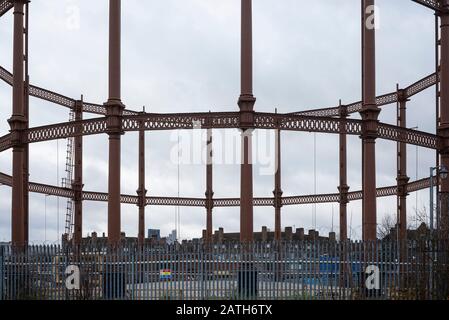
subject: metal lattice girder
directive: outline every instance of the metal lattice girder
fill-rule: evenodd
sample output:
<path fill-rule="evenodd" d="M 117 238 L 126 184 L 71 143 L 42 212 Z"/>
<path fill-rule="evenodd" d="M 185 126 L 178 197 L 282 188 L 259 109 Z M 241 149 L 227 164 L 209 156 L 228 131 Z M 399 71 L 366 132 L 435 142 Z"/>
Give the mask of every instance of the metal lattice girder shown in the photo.
<path fill-rule="evenodd" d="M 436 73 L 434 73 L 418 81 L 404 89 L 406 93 L 406 97 L 409 98 L 431 87 L 437 83 L 438 81 L 438 77 Z"/>
<path fill-rule="evenodd" d="M 124 116 L 122 122 L 122 131 L 157 130 L 192 129 L 198 124 L 203 128 L 239 128 L 240 113 L 228 113 L 168 114 L 146 114 L 138 116 Z M 345 123 L 347 135 L 360 135 L 362 131 L 362 121 L 353 119 L 342 120 L 337 118 L 290 115 L 263 113 L 254 113 L 255 123 L 255 129 L 277 129 L 289 131 L 296 131 L 340 134 L 340 123 Z M 107 133 L 107 118 L 97 118 L 87 120 L 63 123 L 28 129 L 24 143 L 33 143 L 71 137 L 81 135 L 90 135 Z M 431 149 L 437 149 L 440 144 L 440 137 L 436 135 L 386 124 L 378 123 L 378 138 L 402 142 Z M 10 137 L 7 135 L 0 138 L 0 152 L 11 147 Z M 78 130 L 81 125 L 82 130 Z"/>
<path fill-rule="evenodd" d="M 73 108 L 76 100 L 60 94 L 36 86 L 30 85 L 30 95 L 37 98 L 41 99 L 69 108 Z M 437 74 L 433 73 L 404 89 L 406 93 L 406 97 L 409 98 L 436 84 L 437 80 Z M 294 113 L 291 114 L 306 116 L 329 117 L 335 117 L 339 115 L 339 107 L 332 107 L 330 108 L 317 109 Z M 83 105 L 83 112 L 101 115 L 106 115 L 106 107 L 99 104 L 85 102 Z M 398 102 L 398 96 L 397 92 L 393 92 L 377 97 L 377 106 L 382 106 Z M 12 74 L 4 68 L 0 66 L 0 79 L 1 79 L 12 86 Z M 362 111 L 362 102 L 358 101 L 347 105 L 348 113 L 356 113 Z M 126 116 L 137 115 L 140 113 L 125 109 L 123 113 Z"/>
<path fill-rule="evenodd" d="M 387 124 L 380 123 L 378 127 L 378 134 L 379 138 L 400 142 L 403 142 L 408 144 L 412 144 L 425 147 L 432 149 L 437 149 L 439 145 L 439 140 L 438 136 L 424 132 L 420 132 L 415 135 L 414 130 L 403 128 Z"/>
<path fill-rule="evenodd" d="M 1 17 L 5 14 L 11 9 L 15 6 L 14 5 L 12 1 L 8 0 L 0 0 L 0 17 Z"/>
<path fill-rule="evenodd" d="M 434 10 L 438 12 L 441 12 L 443 8 L 442 7 L 439 0 L 411 0 L 414 2 L 422 5 L 426 7 Z"/>
<path fill-rule="evenodd" d="M 26 141 L 26 143 L 32 143 L 45 141 L 59 139 L 64 139 L 66 138 L 80 135 L 81 131 L 83 136 L 96 134 L 107 133 L 107 122 L 106 118 L 97 118 L 88 120 L 69 122 L 63 123 L 56 125 L 49 125 L 41 127 L 29 129 Z M 82 126 L 82 130 L 77 130 L 78 126 Z"/>
<path fill-rule="evenodd" d="M 68 108 L 73 109 L 73 108 L 75 104 L 75 100 L 71 98 L 62 95 L 45 89 L 30 85 L 29 90 L 30 95 L 34 97 L 54 103 Z"/>
<path fill-rule="evenodd" d="M 0 79 L 7 83 L 7 84 L 12 85 L 13 77 L 11 73 L 4 68 L 0 66 Z"/>
<path fill-rule="evenodd" d="M 436 73 L 434 73 L 421 79 L 409 86 L 404 89 L 406 94 L 406 98 L 410 98 L 415 95 L 431 87 L 437 83 L 437 77 Z M 335 107 L 326 108 L 320 109 L 310 110 L 294 113 L 292 114 L 299 115 L 309 116 L 328 117 L 335 117 L 339 116 L 340 109 L 339 105 Z M 385 94 L 377 97 L 376 100 L 377 106 L 379 107 L 391 104 L 398 102 L 398 92 L 393 92 L 391 93 Z M 363 102 L 359 101 L 346 105 L 348 113 L 359 113 L 362 109 L 362 103 Z"/>
<path fill-rule="evenodd" d="M 67 108 L 73 109 L 75 105 L 75 99 L 71 98 L 55 92 L 42 88 L 30 84 L 29 88 L 29 92 L 30 96 L 44 100 Z M 106 115 L 106 107 L 102 105 L 92 103 L 84 102 L 83 105 L 83 112 L 101 115 Z M 12 85 L 12 81 L 13 75 L 9 71 L 4 68 L 0 66 L 0 79 L 7 83 L 7 84 Z M 136 115 L 139 113 L 134 111 L 124 109 L 123 114 L 126 115 Z"/>
<path fill-rule="evenodd" d="M 0 138 L 0 152 L 4 151 L 11 148 L 12 147 L 11 134 L 8 134 Z"/>
<path fill-rule="evenodd" d="M 201 128 L 239 128 L 240 113 L 236 112 L 220 112 L 216 113 L 197 113 L 175 114 L 150 114 L 148 113 L 136 116 L 124 117 L 122 123 L 122 131 L 154 130 L 192 129 L 196 126 L 201 126 Z"/>
<path fill-rule="evenodd" d="M 195 207 L 205 207 L 206 203 L 206 199 L 194 198 L 158 197 L 146 197 L 146 204 L 156 206 L 172 206 Z M 338 203 L 340 198 L 338 193 L 333 194 L 326 194 L 310 195 L 282 197 L 282 206 L 320 203 Z M 44 184 L 30 183 L 29 188 L 30 192 L 62 197 L 69 198 L 73 198 L 74 194 L 73 190 Z M 218 198 L 213 200 L 214 207 L 240 207 L 240 198 Z M 108 202 L 108 194 L 106 193 L 83 191 L 83 201 L 89 201 Z M 407 190 L 409 193 L 429 188 L 430 184 L 429 178 L 425 178 L 407 184 Z M 377 197 L 384 197 L 397 195 L 397 185 L 379 188 L 376 191 Z M 254 198 L 254 206 L 261 206 L 270 207 L 274 206 L 274 198 Z M 121 203 L 138 205 L 138 196 L 128 195 L 121 195 Z M 12 182 L 12 177 L 0 172 L 0 184 L 11 186 Z M 361 190 L 348 193 L 348 200 L 354 201 L 363 199 Z M 434 177 L 434 182 L 436 182 L 436 177 Z"/>

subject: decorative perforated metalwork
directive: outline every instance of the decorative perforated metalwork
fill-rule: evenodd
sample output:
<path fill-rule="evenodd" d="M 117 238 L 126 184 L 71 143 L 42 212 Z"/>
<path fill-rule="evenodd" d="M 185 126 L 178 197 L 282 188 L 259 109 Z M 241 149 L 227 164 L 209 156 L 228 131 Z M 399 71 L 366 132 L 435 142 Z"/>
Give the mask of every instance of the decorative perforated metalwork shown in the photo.
<path fill-rule="evenodd" d="M 362 191 L 355 191 L 353 192 L 349 192 L 348 195 L 348 200 L 351 201 L 362 200 L 363 196 L 363 195 Z"/>
<path fill-rule="evenodd" d="M 74 194 L 72 190 L 43 184 L 31 183 L 29 185 L 29 191 L 31 192 L 48 195 L 67 198 L 73 198 Z"/>
<path fill-rule="evenodd" d="M 14 5 L 13 4 L 11 1 L 7 0 L 0 0 L 0 17 L 7 13 L 10 9 L 12 9 Z"/>
<path fill-rule="evenodd" d="M 239 113 L 204 113 L 200 114 L 146 114 L 135 116 L 124 116 L 122 122 L 122 131 L 155 130 L 193 129 L 195 124 L 200 124 L 202 128 L 239 128 Z M 255 129 L 277 129 L 291 131 L 299 131 L 340 134 L 340 120 L 336 118 L 328 118 L 294 115 L 287 115 L 263 113 L 254 113 Z M 107 118 L 99 118 L 75 122 L 71 122 L 34 128 L 27 130 L 27 143 L 32 143 L 76 136 L 81 134 L 75 129 L 81 124 L 83 128 L 81 135 L 89 135 L 107 133 Z M 379 138 L 407 143 L 432 149 L 437 149 L 439 142 L 439 136 L 414 130 L 401 128 L 396 126 L 380 123 L 378 127 L 378 134 Z M 362 135 L 362 120 L 348 119 L 345 120 L 347 135 Z"/>
<path fill-rule="evenodd" d="M 350 119 L 343 122 L 339 119 L 340 107 L 335 107 L 312 110 L 291 114 L 254 113 L 254 123 L 250 114 L 243 114 L 249 118 L 245 120 L 256 129 L 269 129 L 340 134 L 342 123 L 346 125 L 346 134 L 362 135 L 363 121 Z M 201 128 L 240 128 L 241 114 L 237 112 L 158 114 L 145 114 L 124 109 L 121 126 L 122 131 L 192 129 L 198 124 Z M 112 118 L 103 117 L 94 119 L 45 126 L 26 130 L 24 144 L 85 135 L 103 134 L 108 132 L 108 121 L 112 122 Z M 440 137 L 431 134 L 379 123 L 377 133 L 379 138 L 406 143 L 433 149 L 437 149 L 440 144 Z M 146 205 L 165 206 L 206 207 L 210 202 L 203 198 L 146 197 Z M 76 100 L 58 93 L 35 86 L 29 85 L 29 95 L 74 110 Z M 280 198 L 283 205 L 340 202 L 340 193 L 332 194 L 306 195 Z M 36 183 L 29 183 L 29 191 L 54 196 L 72 198 L 76 195 L 72 189 Z M 438 74 L 434 73 L 420 80 L 404 89 L 405 97 L 409 98 L 434 85 L 438 80 Z M 101 104 L 83 102 L 83 112 L 107 116 L 107 107 Z M 376 97 L 376 106 L 383 106 L 398 102 L 399 96 L 397 91 Z M 83 191 L 82 196 L 83 201 L 108 201 L 108 193 Z M 240 207 L 240 198 L 230 198 L 228 199 L 213 199 L 213 207 Z M 376 189 L 377 198 L 397 195 L 399 188 L 395 185 Z M 430 184 L 429 179 L 423 179 L 407 184 L 407 191 L 412 192 L 427 188 Z M 412 0 L 437 11 L 442 11 L 442 6 L 438 0 Z M 253 206 L 275 206 L 275 198 L 254 198 Z M 140 201 L 138 195 L 121 195 L 120 199 L 121 203 L 138 205 Z M 0 137 L 0 152 L 12 147 L 11 134 Z M 12 86 L 13 80 L 12 74 L 0 66 L 0 79 Z M 12 1 L 0 0 L 0 17 L 14 6 Z M 349 114 L 362 111 L 363 106 L 361 101 L 346 105 Z M 348 201 L 361 200 L 363 195 L 361 191 L 348 192 Z M 13 178 L 0 172 L 0 183 L 11 186 Z"/>
<path fill-rule="evenodd" d="M 57 104 L 68 108 L 73 109 L 75 102 L 75 100 L 54 92 L 41 88 L 34 86 L 31 85 L 29 88 L 29 92 L 31 96 L 38 98 Z"/>
<path fill-rule="evenodd" d="M 35 193 L 47 195 L 56 196 L 66 198 L 73 198 L 73 191 L 70 189 L 53 186 L 49 185 L 30 182 L 29 185 L 29 191 Z M 12 184 L 12 177 L 3 173 L 0 173 L 0 184 L 11 186 Z"/>
<path fill-rule="evenodd" d="M 102 105 L 84 102 L 83 103 L 83 112 L 86 112 L 94 114 L 102 115 L 106 115 L 106 108 Z"/>
<path fill-rule="evenodd" d="M 225 199 L 213 199 L 214 208 L 215 207 L 239 207 L 240 205 L 240 199 L 238 198 L 229 198 Z"/>
<path fill-rule="evenodd" d="M 408 99 L 409 98 L 421 92 L 430 87 L 431 87 L 437 83 L 437 75 L 438 74 L 434 73 L 433 74 L 426 77 L 411 85 L 405 89 L 406 94 Z"/>
<path fill-rule="evenodd" d="M 339 194 L 324 194 L 320 195 L 307 195 L 303 196 L 283 197 L 282 199 L 282 203 L 284 206 L 293 205 L 307 204 L 318 203 L 331 203 L 338 202 L 339 200 Z"/>
<path fill-rule="evenodd" d="M 73 109 L 75 104 L 75 99 L 71 98 L 55 92 L 42 88 L 30 84 L 29 88 L 29 92 L 31 96 L 68 108 Z M 83 112 L 101 115 L 106 115 L 106 107 L 103 105 L 86 102 L 83 102 Z M 12 85 L 13 77 L 9 71 L 4 68 L 0 66 L 0 79 L 7 83 L 7 84 Z M 140 114 L 138 112 L 126 109 L 123 111 L 123 115 L 128 116 Z"/>
<path fill-rule="evenodd" d="M 432 149 L 437 149 L 439 144 L 439 136 L 414 130 L 402 128 L 396 126 L 380 123 L 378 127 L 378 133 L 379 137 L 387 140 L 391 140 L 415 145 Z"/>
<path fill-rule="evenodd" d="M 295 113 L 297 115 L 309 116 L 328 117 L 334 117 L 339 115 L 339 108 L 337 107 L 329 107 L 331 108 L 313 109 L 315 110 L 306 111 Z"/>
<path fill-rule="evenodd" d="M 376 103 L 378 107 L 382 106 L 387 105 L 398 102 L 398 96 L 397 92 L 393 92 L 395 93 L 391 93 L 380 96 L 376 98 Z M 358 110 L 361 111 L 361 110 L 362 109 Z"/>
<path fill-rule="evenodd" d="M 361 112 L 363 105 L 361 101 L 359 101 L 347 105 L 347 110 L 348 114 L 355 113 Z"/>
<path fill-rule="evenodd" d="M 206 199 L 192 198 L 185 198 L 163 197 L 147 197 L 146 201 L 147 205 L 162 206 L 172 206 L 195 207 L 205 207 L 206 203 Z"/>
<path fill-rule="evenodd" d="M 65 138 L 72 137 L 80 135 L 89 135 L 105 133 L 107 128 L 107 122 L 106 118 L 99 118 L 95 119 L 91 119 L 87 120 L 70 122 L 54 125 L 40 127 L 34 128 L 27 130 L 27 143 L 32 143 Z M 80 134 L 77 128 L 81 125 L 82 127 L 82 131 Z"/>
<path fill-rule="evenodd" d="M 377 189 L 376 192 L 377 197 L 384 197 L 397 195 L 397 186 L 393 186 L 389 187 L 385 187 Z"/>
<path fill-rule="evenodd" d="M 8 134 L 0 138 L 0 152 L 4 151 L 12 147 L 11 138 L 11 134 Z"/>
<path fill-rule="evenodd" d="M 122 123 L 122 129 L 125 131 L 137 131 L 142 129 L 147 130 L 162 130 L 185 129 L 193 129 L 195 124 L 199 124 L 203 128 L 211 127 L 214 128 L 238 128 L 239 124 L 240 114 L 236 112 L 231 112 L 227 113 L 205 113 L 173 114 L 145 114 L 134 116 L 124 116 Z"/>
<path fill-rule="evenodd" d="M 206 203 L 206 199 L 194 198 L 158 197 L 146 197 L 146 204 L 156 206 L 172 206 L 195 207 L 205 207 Z M 282 197 L 282 202 L 283 206 L 320 203 L 339 203 L 339 193 L 325 194 Z M 74 194 L 72 190 L 55 186 L 35 183 L 30 183 L 29 191 L 31 192 L 68 198 L 72 198 Z M 83 201 L 108 202 L 108 194 L 106 193 L 83 191 Z M 429 188 L 431 181 L 427 178 L 407 183 L 407 190 L 409 193 Z M 218 198 L 213 200 L 215 207 L 240 207 L 240 198 Z M 382 197 L 393 196 L 397 194 L 397 186 L 389 186 L 376 189 L 377 197 Z M 259 206 L 270 207 L 274 206 L 274 198 L 254 198 L 254 206 Z M 121 203 L 138 205 L 138 196 L 128 195 L 121 195 Z M 363 195 L 361 191 L 348 192 L 348 200 L 351 201 L 361 200 Z M 12 182 L 12 177 L 0 172 L 0 184 L 11 186 Z M 437 177 L 433 177 L 435 184 Z"/>
<path fill-rule="evenodd" d="M 438 0 L 412 0 L 412 1 L 422 5 L 429 8 L 437 11 L 441 11 L 442 8 Z"/>
<path fill-rule="evenodd" d="M 105 106 L 103 105 L 85 102 L 83 102 L 83 112 L 84 112 L 101 115 L 105 115 L 107 114 L 107 110 Z M 137 112 L 125 109 L 123 112 L 124 117 L 125 116 L 130 116 L 140 114 Z"/>
<path fill-rule="evenodd" d="M 256 206 L 274 206 L 274 198 L 254 198 L 253 201 L 253 205 Z"/>
<path fill-rule="evenodd" d="M 407 184 L 407 190 L 409 193 L 414 192 L 421 190 L 426 189 L 430 187 L 430 178 L 426 178 L 424 179 L 418 180 Z M 434 185 L 436 185 L 437 181 L 437 179 L 434 175 L 433 180 Z"/>
<path fill-rule="evenodd" d="M 0 173 L 0 184 L 6 185 L 9 186 L 11 185 L 11 176 L 9 176 L 3 173 Z"/>
<path fill-rule="evenodd" d="M 437 83 L 437 78 L 436 73 L 434 73 L 421 79 L 416 82 L 405 89 L 406 97 L 409 98 L 431 87 Z M 296 115 L 310 116 L 323 117 L 335 117 L 339 116 L 339 106 L 327 108 L 317 109 L 294 113 Z M 397 92 L 393 92 L 377 97 L 376 100 L 377 106 L 379 107 L 391 104 L 398 102 L 398 96 Z M 361 101 L 359 101 L 346 105 L 348 113 L 357 113 L 362 111 L 363 106 Z"/>
<path fill-rule="evenodd" d="M 12 85 L 13 80 L 13 76 L 12 75 L 9 71 L 4 68 L 0 66 L 0 79 L 7 83 L 7 84 Z"/>
<path fill-rule="evenodd" d="M 282 130 L 304 131 L 309 132 L 332 133 L 336 134 L 340 133 L 340 119 L 332 118 L 308 117 L 304 116 L 288 115 L 275 115 L 275 117 L 280 117 L 279 126 L 275 125 L 276 120 L 272 125 L 269 129 L 274 129 L 278 127 Z M 348 119 L 345 120 L 347 133 L 353 135 L 360 135 L 362 132 L 362 120 Z M 268 123 L 267 119 L 264 118 L 265 123 Z M 265 114 L 264 116 L 266 118 L 268 117 Z M 265 127 L 268 129 L 268 126 Z"/>

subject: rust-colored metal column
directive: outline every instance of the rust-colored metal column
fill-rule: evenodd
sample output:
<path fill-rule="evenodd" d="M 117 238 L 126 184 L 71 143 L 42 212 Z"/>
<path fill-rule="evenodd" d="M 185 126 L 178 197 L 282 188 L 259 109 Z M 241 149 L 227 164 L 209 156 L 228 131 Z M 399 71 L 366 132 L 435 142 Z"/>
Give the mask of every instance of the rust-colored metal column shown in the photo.
<path fill-rule="evenodd" d="M 252 0 L 241 0 L 241 93 L 238 103 L 240 110 L 240 127 L 242 131 L 241 138 L 242 152 L 241 175 L 241 194 L 240 217 L 240 238 L 241 242 L 253 242 L 253 169 L 251 156 L 252 150 L 252 133 L 254 126 L 254 105 L 256 100 L 253 95 L 252 50 Z"/>
<path fill-rule="evenodd" d="M 442 3 L 444 9 L 441 14 L 441 78 L 440 87 L 441 109 L 441 120 L 440 125 L 438 128 L 438 134 L 444 138 L 443 144 L 440 150 L 441 161 L 441 165 L 449 169 L 449 1 L 445 0 Z M 444 239 L 448 239 L 449 235 L 449 179 L 441 179 L 440 210 L 440 223 L 439 228 L 440 234 Z"/>
<path fill-rule="evenodd" d="M 348 116 L 347 107 L 342 105 L 340 101 L 340 108 L 339 112 L 341 121 L 339 137 L 339 173 L 340 181 L 338 189 L 339 190 L 340 218 L 339 222 L 340 228 L 340 241 L 344 241 L 347 240 L 347 213 L 348 195 L 349 187 L 347 184 L 347 135 L 346 120 Z"/>
<path fill-rule="evenodd" d="M 111 245 L 116 245 L 119 243 L 121 234 L 121 217 L 120 196 L 121 174 L 121 136 L 123 133 L 121 127 L 121 120 L 124 107 L 121 101 L 121 65 L 120 61 L 121 47 L 121 0 L 110 0 L 109 43 L 109 97 L 108 101 L 105 105 L 107 109 L 109 142 L 109 167 L 108 196 L 108 240 Z"/>
<path fill-rule="evenodd" d="M 147 191 L 145 188 L 145 132 L 142 128 L 139 132 L 139 159 L 138 164 L 139 178 L 139 187 L 137 191 L 138 197 L 139 198 L 138 205 L 139 210 L 138 223 L 138 244 L 143 246 L 145 239 L 145 217 L 146 197 Z"/>
<path fill-rule="evenodd" d="M 206 167 L 206 193 L 205 191 L 206 201 L 206 243 L 212 243 L 213 223 L 213 215 L 212 217 L 213 209 L 213 194 L 214 196 L 213 187 L 213 150 L 212 129 L 208 127 L 207 132 Z"/>
<path fill-rule="evenodd" d="M 281 216 L 282 200 L 282 196 L 283 192 L 281 186 L 281 132 L 278 128 L 276 131 L 275 146 L 275 188 L 273 192 L 274 196 L 275 218 L 275 236 L 274 234 L 275 241 L 281 241 Z"/>
<path fill-rule="evenodd" d="M 362 38 L 362 48 L 363 64 L 362 69 L 363 103 L 363 107 L 360 113 L 363 121 L 362 130 L 363 166 L 363 202 L 362 206 L 363 224 L 363 240 L 376 240 L 377 219 L 376 196 L 376 178 L 375 143 L 377 136 L 378 116 L 381 110 L 377 107 L 376 100 L 376 80 L 375 47 L 374 6 L 374 0 L 362 0 L 363 15 Z"/>
<path fill-rule="evenodd" d="M 399 236 L 399 240 L 403 241 L 407 239 L 407 208 L 406 203 L 408 194 L 407 189 L 407 185 L 409 181 L 409 177 L 407 175 L 407 144 L 403 142 L 397 142 L 397 184 L 398 188 L 397 197 L 397 220 Z M 405 91 L 398 88 L 398 100 L 397 121 L 397 125 L 402 128 L 406 128 L 406 107 L 407 99 Z"/>
<path fill-rule="evenodd" d="M 14 0 L 14 32 L 13 55 L 13 108 L 12 117 L 8 120 L 11 130 L 13 147 L 12 152 L 12 231 L 12 246 L 21 246 L 25 245 L 25 232 L 24 224 L 25 220 L 24 205 L 24 164 L 25 160 L 23 138 L 23 131 L 26 127 L 24 89 L 24 4 L 25 0 Z"/>
<path fill-rule="evenodd" d="M 78 134 L 74 139 L 74 180 L 72 186 L 74 193 L 74 227 L 73 242 L 75 246 L 81 245 L 82 239 L 83 208 L 83 195 L 82 197 L 83 189 L 83 139 L 82 132 L 83 134 L 83 129 L 82 125 L 78 125 L 76 129 Z M 83 121 L 83 100 L 79 100 L 75 102 L 75 121 Z"/>
<path fill-rule="evenodd" d="M 29 3 L 27 0 L 25 7 L 25 26 L 24 30 L 25 42 L 24 41 L 25 49 L 24 62 L 25 74 L 24 97 L 24 115 L 26 120 L 25 129 L 29 129 L 29 67 L 28 69 L 29 61 Z M 29 244 L 29 145 L 25 143 L 24 148 L 24 189 L 23 193 L 24 197 L 24 238 L 25 244 Z"/>

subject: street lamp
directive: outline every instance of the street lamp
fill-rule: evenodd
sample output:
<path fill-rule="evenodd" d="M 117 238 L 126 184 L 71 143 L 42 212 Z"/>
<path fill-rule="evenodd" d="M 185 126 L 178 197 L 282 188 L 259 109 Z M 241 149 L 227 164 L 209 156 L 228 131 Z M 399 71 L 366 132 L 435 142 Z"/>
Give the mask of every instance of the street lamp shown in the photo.
<path fill-rule="evenodd" d="M 431 234 L 434 230 L 434 224 L 433 205 L 433 172 L 436 171 L 439 177 L 444 180 L 447 179 L 449 173 L 448 169 L 444 166 L 439 166 L 437 167 L 431 167 L 430 170 L 430 209 L 429 207 L 430 215 L 430 228 Z M 438 193 L 437 195 L 437 203 L 438 201 Z M 438 216 L 438 211 L 437 214 Z"/>

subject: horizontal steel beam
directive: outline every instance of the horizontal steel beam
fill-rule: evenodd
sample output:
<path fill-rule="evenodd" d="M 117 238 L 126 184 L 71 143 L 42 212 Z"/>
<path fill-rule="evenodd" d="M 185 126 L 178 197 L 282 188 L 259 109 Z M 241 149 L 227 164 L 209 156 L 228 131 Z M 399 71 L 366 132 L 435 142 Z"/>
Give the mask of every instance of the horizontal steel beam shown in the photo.
<path fill-rule="evenodd" d="M 154 206 L 172 206 L 195 207 L 206 207 L 206 199 L 200 198 L 154 197 L 146 197 L 146 204 Z M 282 197 L 282 205 L 286 206 L 319 203 L 338 203 L 340 198 L 338 193 L 333 194 L 326 194 L 310 195 Z M 73 198 L 74 194 L 73 190 L 50 185 L 30 182 L 28 191 L 36 193 L 67 198 Z M 218 198 L 213 200 L 213 207 L 240 207 L 240 198 Z M 84 191 L 82 197 L 84 201 L 108 202 L 108 194 L 98 192 Z M 428 178 L 407 183 L 407 191 L 410 193 L 429 188 L 430 182 Z M 384 197 L 397 195 L 397 185 L 379 188 L 376 191 L 377 197 Z M 274 206 L 274 198 L 254 198 L 254 206 L 266 207 L 270 207 Z M 139 196 L 129 195 L 121 195 L 121 203 L 138 205 Z M 348 200 L 353 201 L 362 200 L 362 191 L 348 192 Z M 0 172 L 0 184 L 11 186 L 12 182 L 12 177 Z M 436 182 L 436 176 L 433 181 Z"/>
<path fill-rule="evenodd" d="M 143 114 L 136 116 L 124 116 L 122 122 L 122 131 L 193 129 L 198 128 L 226 128 L 231 129 L 240 127 L 240 115 L 237 111 L 227 113 L 196 113 L 174 114 Z M 296 131 L 339 134 L 341 122 L 345 124 L 347 135 L 362 135 L 362 121 L 353 119 L 342 120 L 338 118 L 275 114 L 269 113 L 254 113 L 254 129 L 276 129 L 288 131 Z M 107 133 L 107 117 L 75 121 L 27 129 L 24 143 L 34 143 L 68 138 L 68 137 L 93 135 Z M 378 138 L 395 141 L 437 150 L 440 145 L 440 136 L 415 130 L 379 123 L 378 128 Z M 8 149 L 12 146 L 11 135 L 0 137 L 0 152 Z"/>
<path fill-rule="evenodd" d="M 66 108 L 73 109 L 75 105 L 76 100 L 58 93 L 42 88 L 30 84 L 29 90 L 29 94 L 34 97 L 40 99 L 62 106 Z M 103 105 L 85 102 L 83 102 L 83 112 L 88 113 L 102 115 L 106 115 L 106 107 Z M 7 84 L 12 85 L 12 79 L 13 75 L 9 71 L 4 68 L 0 66 L 0 79 L 7 83 Z M 137 115 L 139 112 L 134 111 L 125 109 L 123 113 L 125 115 Z"/>
<path fill-rule="evenodd" d="M 61 94 L 50 91 L 36 86 L 30 85 L 30 95 L 34 97 L 60 105 L 72 109 L 75 103 L 75 99 L 70 98 Z M 436 84 L 437 80 L 436 73 L 433 73 L 405 88 L 406 98 L 409 98 Z M 330 117 L 335 117 L 339 115 L 339 106 L 335 107 L 319 109 L 290 113 L 288 114 L 297 115 L 309 116 Z M 106 115 L 106 110 L 105 106 L 98 104 L 83 102 L 83 112 L 101 115 Z M 398 97 L 397 92 L 393 92 L 377 97 L 377 106 L 383 106 L 398 102 Z M 4 68 L 0 66 L 0 79 L 1 79 L 12 86 L 12 74 Z M 349 114 L 362 111 L 362 105 L 361 101 L 359 101 L 346 105 Z M 128 110 L 124 110 L 124 115 L 138 115 L 139 112 Z"/>
<path fill-rule="evenodd" d="M 404 89 L 407 99 L 431 87 L 437 83 L 437 77 L 436 73 L 434 73 L 421 79 L 409 86 Z M 339 106 L 334 107 L 304 111 L 291 113 L 297 115 L 314 116 L 327 117 L 335 117 L 339 116 L 340 108 Z M 391 93 L 385 94 L 377 97 L 376 100 L 377 106 L 379 107 L 391 104 L 398 102 L 398 92 L 393 92 Z M 359 101 L 346 105 L 349 114 L 361 112 L 362 108 L 362 103 L 363 102 Z"/>

